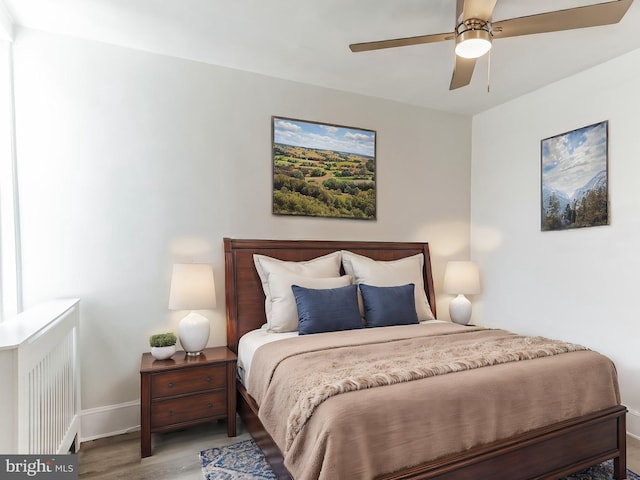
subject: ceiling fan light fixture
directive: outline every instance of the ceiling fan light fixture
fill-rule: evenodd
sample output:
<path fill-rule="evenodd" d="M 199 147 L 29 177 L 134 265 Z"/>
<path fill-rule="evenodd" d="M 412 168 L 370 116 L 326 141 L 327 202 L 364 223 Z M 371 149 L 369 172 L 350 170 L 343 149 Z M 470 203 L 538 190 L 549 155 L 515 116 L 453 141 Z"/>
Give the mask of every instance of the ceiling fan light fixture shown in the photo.
<path fill-rule="evenodd" d="M 456 30 L 456 44 L 455 51 L 456 55 L 465 58 L 478 58 L 484 55 L 491 49 L 492 43 L 492 36 L 489 23 L 480 20 L 472 19 L 459 24 Z"/>

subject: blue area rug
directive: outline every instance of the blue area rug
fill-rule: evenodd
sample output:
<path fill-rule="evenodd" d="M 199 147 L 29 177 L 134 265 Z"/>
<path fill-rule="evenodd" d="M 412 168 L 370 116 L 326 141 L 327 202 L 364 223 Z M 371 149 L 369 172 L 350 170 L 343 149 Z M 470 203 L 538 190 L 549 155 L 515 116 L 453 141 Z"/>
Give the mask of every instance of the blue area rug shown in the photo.
<path fill-rule="evenodd" d="M 583 471 L 561 479 L 560 480 L 613 480 L 613 461 L 609 460 L 601 464 L 587 469 Z M 627 480 L 640 480 L 640 476 L 627 469 Z"/>
<path fill-rule="evenodd" d="M 204 476 L 206 480 L 276 480 L 276 476 L 271 470 L 264 456 L 256 444 L 251 440 L 247 440 L 235 444 L 219 448 L 213 448 L 200 452 L 200 459 Z"/>
<path fill-rule="evenodd" d="M 208 449 L 200 452 L 200 459 L 205 480 L 275 480 L 276 476 L 272 472 L 263 454 L 251 439 L 225 447 Z M 566 477 L 560 480 L 613 480 L 613 461 L 608 461 L 579 473 Z M 640 480 L 640 476 L 628 470 L 628 480 Z"/>

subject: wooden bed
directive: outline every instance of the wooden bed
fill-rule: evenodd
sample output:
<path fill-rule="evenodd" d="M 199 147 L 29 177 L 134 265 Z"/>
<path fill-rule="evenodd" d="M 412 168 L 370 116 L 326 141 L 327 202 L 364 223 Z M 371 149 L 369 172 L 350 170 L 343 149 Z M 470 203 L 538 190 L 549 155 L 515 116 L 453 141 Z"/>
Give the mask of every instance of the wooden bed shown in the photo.
<path fill-rule="evenodd" d="M 619 405 L 533 430 L 517 436 L 477 447 L 433 461 L 380 477 L 384 479 L 409 479 L 474 480 L 502 478 L 511 480 L 540 479 L 556 479 L 610 459 L 614 460 L 614 479 L 621 480 L 626 478 L 626 447 L 625 406 Z M 262 286 L 253 262 L 253 254 L 260 254 L 284 260 L 295 261 L 307 260 L 339 250 L 346 250 L 378 260 L 395 260 L 422 252 L 425 259 L 423 276 L 426 293 L 434 315 L 436 315 L 435 291 L 432 276 L 428 244 L 415 242 L 302 241 L 288 240 L 253 240 L 224 238 L 227 329 L 228 348 L 237 353 L 239 337 L 250 331 L 261 327 L 266 321 Z M 281 452 L 258 418 L 258 406 L 239 381 L 237 410 L 246 427 L 262 450 L 279 479 L 292 478 L 284 465 Z"/>

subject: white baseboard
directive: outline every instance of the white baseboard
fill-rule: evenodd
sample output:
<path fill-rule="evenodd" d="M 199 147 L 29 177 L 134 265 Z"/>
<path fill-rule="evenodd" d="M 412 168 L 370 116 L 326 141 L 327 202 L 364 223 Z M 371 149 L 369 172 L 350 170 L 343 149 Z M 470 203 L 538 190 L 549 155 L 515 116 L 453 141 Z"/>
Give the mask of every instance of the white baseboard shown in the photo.
<path fill-rule="evenodd" d="M 626 426 L 628 435 L 640 440 L 640 412 L 635 410 L 629 409 L 626 418 Z"/>
<path fill-rule="evenodd" d="M 80 443 L 100 438 L 112 436 L 135 431 L 140 429 L 140 400 L 85 410 L 81 411 L 81 425 L 79 439 Z"/>

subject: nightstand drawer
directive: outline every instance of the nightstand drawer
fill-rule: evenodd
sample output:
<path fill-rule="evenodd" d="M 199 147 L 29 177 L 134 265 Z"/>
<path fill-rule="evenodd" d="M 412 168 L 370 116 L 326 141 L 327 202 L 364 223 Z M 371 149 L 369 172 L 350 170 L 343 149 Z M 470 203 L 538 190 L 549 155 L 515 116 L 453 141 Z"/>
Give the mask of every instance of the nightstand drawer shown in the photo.
<path fill-rule="evenodd" d="M 217 365 L 211 366 L 198 367 L 190 369 L 153 374 L 151 377 L 151 395 L 154 399 L 162 397 L 172 396 L 226 387 L 226 365 Z"/>
<path fill-rule="evenodd" d="M 205 419 L 209 417 L 221 416 L 226 414 L 227 400 L 227 396 L 225 390 L 220 391 L 200 394 L 183 397 L 175 399 L 162 400 L 154 402 L 151 407 L 151 427 L 152 429 L 173 424 Z"/>

